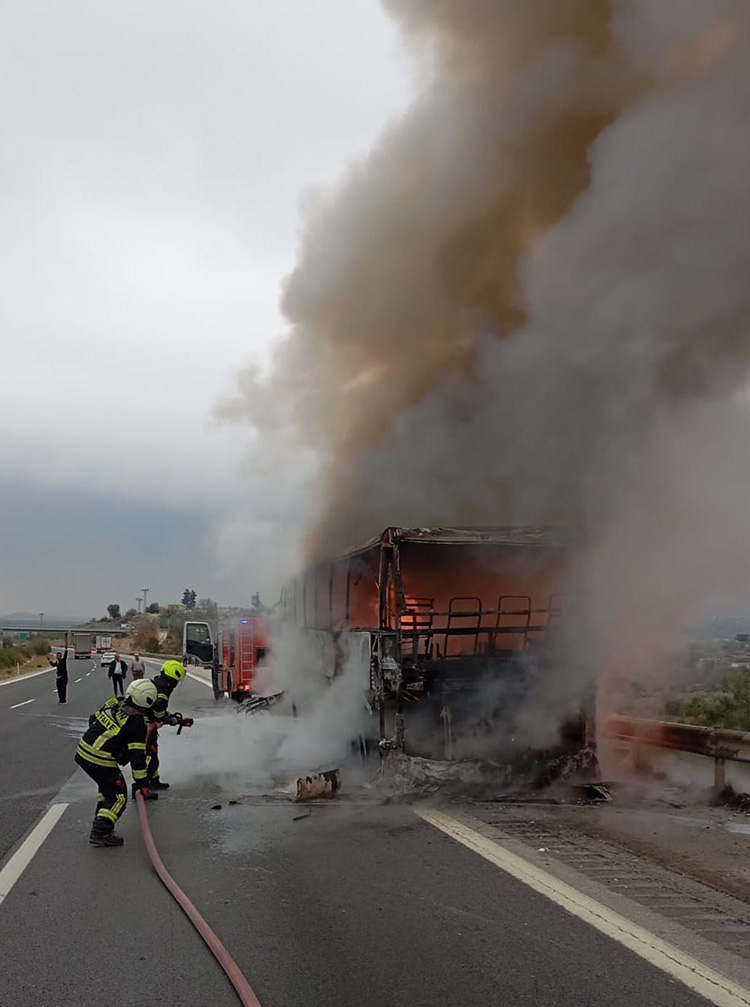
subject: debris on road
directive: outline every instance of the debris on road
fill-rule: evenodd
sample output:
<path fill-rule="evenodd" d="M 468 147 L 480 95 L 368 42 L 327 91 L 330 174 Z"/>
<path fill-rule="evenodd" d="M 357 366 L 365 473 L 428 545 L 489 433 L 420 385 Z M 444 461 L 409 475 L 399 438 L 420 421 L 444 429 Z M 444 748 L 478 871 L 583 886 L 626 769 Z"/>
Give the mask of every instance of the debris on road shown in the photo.
<path fill-rule="evenodd" d="M 311 817 L 313 811 L 309 810 L 303 814 L 293 817 L 292 821 L 295 822 Z"/>
<path fill-rule="evenodd" d="M 333 797 L 341 787 L 341 770 L 335 769 L 298 778 L 296 782 L 296 794 L 294 800 L 300 802 L 322 797 Z"/>
<path fill-rule="evenodd" d="M 285 694 L 282 690 L 281 692 L 267 696 L 254 695 L 240 702 L 237 707 L 236 712 L 248 715 L 267 710 L 281 701 Z"/>
<path fill-rule="evenodd" d="M 746 813 L 750 812 L 750 794 L 744 793 L 739 793 L 729 784 L 719 793 L 716 804 L 723 806 L 739 812 Z"/>

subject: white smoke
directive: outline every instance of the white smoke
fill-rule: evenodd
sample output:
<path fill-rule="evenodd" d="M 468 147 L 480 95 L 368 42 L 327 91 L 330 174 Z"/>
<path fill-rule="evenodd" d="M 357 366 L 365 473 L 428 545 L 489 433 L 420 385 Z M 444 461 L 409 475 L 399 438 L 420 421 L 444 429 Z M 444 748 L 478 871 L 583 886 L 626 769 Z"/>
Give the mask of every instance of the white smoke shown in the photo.
<path fill-rule="evenodd" d="M 391 524 L 566 523 L 585 529 L 590 545 L 577 570 L 585 615 L 579 642 L 590 666 L 647 676 L 670 644 L 717 593 L 746 600 L 750 595 L 744 516 L 750 509 L 750 485 L 746 474 L 747 406 L 741 400 L 750 364 L 750 4 L 734 0 L 387 0 L 423 62 L 425 87 L 413 106 L 339 186 L 309 211 L 298 266 L 286 284 L 283 305 L 292 327 L 267 381 L 247 378 L 226 414 L 261 427 L 268 443 L 294 441 L 321 460 L 307 546 L 310 556 L 339 551 Z"/>

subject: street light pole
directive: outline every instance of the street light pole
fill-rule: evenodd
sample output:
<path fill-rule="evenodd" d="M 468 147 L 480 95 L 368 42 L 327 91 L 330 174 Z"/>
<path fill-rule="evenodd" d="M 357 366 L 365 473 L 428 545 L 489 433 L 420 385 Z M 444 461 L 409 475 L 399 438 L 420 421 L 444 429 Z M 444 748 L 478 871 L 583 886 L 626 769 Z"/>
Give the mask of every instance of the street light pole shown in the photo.
<path fill-rule="evenodd" d="M 141 614 L 141 605 L 142 599 L 140 596 L 136 596 L 137 610 L 138 614 Z"/>
<path fill-rule="evenodd" d="M 146 587 L 142 589 L 143 593 L 143 610 L 145 613 L 147 606 L 147 595 L 149 590 L 150 589 Z"/>

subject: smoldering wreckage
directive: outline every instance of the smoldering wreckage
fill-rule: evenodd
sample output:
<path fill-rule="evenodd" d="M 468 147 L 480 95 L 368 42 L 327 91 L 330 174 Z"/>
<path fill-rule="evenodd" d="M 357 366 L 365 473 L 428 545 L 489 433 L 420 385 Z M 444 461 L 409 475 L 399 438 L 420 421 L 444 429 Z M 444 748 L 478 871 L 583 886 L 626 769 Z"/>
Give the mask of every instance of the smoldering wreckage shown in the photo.
<path fill-rule="evenodd" d="M 286 586 L 271 618 L 270 636 L 294 633 L 308 683 L 315 683 L 313 697 L 345 678 L 360 695 L 360 709 L 352 719 L 351 749 L 380 759 L 380 783 L 390 794 L 439 789 L 496 794 L 522 788 L 532 791 L 555 784 L 579 785 L 596 778 L 592 682 L 582 682 L 567 694 L 561 686 L 576 679 L 560 673 L 566 640 L 564 587 L 572 537 L 559 528 L 389 528 L 376 538 L 328 562 L 316 563 Z M 241 713 L 305 712 L 292 691 L 260 695 L 254 688 L 251 650 L 242 644 L 246 618 L 232 630 L 222 629 L 221 661 L 232 664 L 214 669 L 215 680 L 224 681 L 230 674 Z M 322 770 L 296 780 L 295 801 L 334 796 L 342 788 L 340 770 Z"/>

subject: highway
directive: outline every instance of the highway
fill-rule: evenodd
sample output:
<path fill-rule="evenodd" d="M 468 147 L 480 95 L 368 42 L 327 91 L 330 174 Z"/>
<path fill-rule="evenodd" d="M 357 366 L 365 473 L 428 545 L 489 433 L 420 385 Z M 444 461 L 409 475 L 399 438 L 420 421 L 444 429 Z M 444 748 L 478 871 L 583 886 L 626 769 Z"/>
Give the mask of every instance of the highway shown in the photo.
<path fill-rule="evenodd" d="M 590 922 L 545 889 L 545 880 L 532 882 L 444 833 L 405 803 L 384 803 L 374 792 L 357 790 L 307 812 L 272 787 L 263 792 L 250 782 L 258 778 L 240 741 L 255 718 L 236 717 L 227 701 L 215 705 L 209 687 L 191 678 L 178 687 L 173 707 L 196 717 L 194 729 L 162 732 L 162 777 L 173 781 L 172 789 L 147 807 L 154 836 L 167 867 L 236 958 L 264 1007 L 433 1007 L 437 1005 L 555 1005 L 566 1006 L 749 1004 L 728 979 L 709 1000 L 647 957 L 650 949 L 636 954 L 614 927 L 611 937 L 595 909 Z M 197 935 L 153 873 L 143 846 L 132 801 L 118 829 L 127 841 L 122 849 L 94 849 L 86 842 L 95 798 L 94 786 L 72 763 L 74 747 L 87 717 L 109 694 L 105 673 L 88 661 L 70 661 L 69 703 L 58 707 L 51 673 L 0 686 L 0 916 L 0 1003 L 31 1007 L 116 1003 L 120 1007 L 145 1003 L 236 1005 L 236 995 Z M 68 805 L 6 896 L 1 900 L 9 856 L 50 806 Z M 210 752 L 224 737 L 228 752 L 212 763 Z M 237 775 L 228 776 L 222 766 L 237 752 Z"/>

